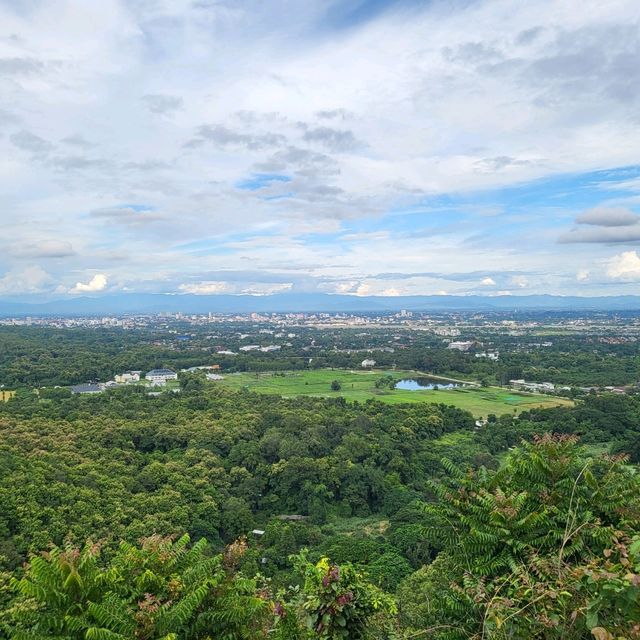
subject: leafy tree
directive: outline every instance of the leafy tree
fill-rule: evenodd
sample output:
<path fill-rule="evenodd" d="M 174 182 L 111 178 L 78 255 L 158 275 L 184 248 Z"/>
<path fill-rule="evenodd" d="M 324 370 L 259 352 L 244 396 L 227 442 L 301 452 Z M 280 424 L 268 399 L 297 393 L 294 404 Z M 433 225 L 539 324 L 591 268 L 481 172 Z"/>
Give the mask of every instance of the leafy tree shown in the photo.
<path fill-rule="evenodd" d="M 221 522 L 221 526 L 223 534 L 226 538 L 234 538 L 238 536 L 245 535 L 253 526 L 254 519 L 249 506 L 246 501 L 241 498 L 233 497 L 229 497 L 224 503 L 222 507 Z"/>
<path fill-rule="evenodd" d="M 640 484 L 638 476 L 619 458 L 587 458 L 576 444 L 575 437 L 546 435 L 516 449 L 498 471 L 464 473 L 450 463 L 445 464 L 454 478 L 450 485 L 432 485 L 439 501 L 425 505 L 425 510 L 436 522 L 425 532 L 427 539 L 445 548 L 422 575 L 431 595 L 431 607 L 420 612 L 420 624 L 433 629 L 435 638 L 582 638 L 601 623 L 608 633 L 623 635 L 630 632 L 633 623 L 628 613 L 602 619 L 588 613 L 593 611 L 600 593 L 607 590 L 593 579 L 595 568 L 605 569 L 613 549 L 629 540 L 640 524 Z M 633 593 L 633 579 L 628 580 L 632 599 L 638 597 L 638 586 Z"/>
<path fill-rule="evenodd" d="M 224 555 L 210 556 L 204 539 L 190 548 L 188 535 L 176 541 L 155 536 L 144 540 L 140 548 L 123 542 L 113 559 L 105 564 L 99 546 L 88 543 L 81 549 L 68 546 L 64 548 L 55 547 L 44 555 L 32 556 L 24 578 L 12 580 L 12 587 L 19 595 L 0 619 L 9 638 L 24 639 L 55 638 L 69 640 L 127 640 L 131 638 L 172 640 L 223 637 L 232 640 L 244 640 L 265 637 L 271 618 L 271 605 L 258 589 L 256 581 L 245 578 L 233 570 L 244 550 L 241 544 L 232 545 Z"/>
<path fill-rule="evenodd" d="M 333 380 L 331 383 L 331 390 L 334 391 L 340 391 L 342 387 L 341 383 L 337 380 Z"/>
<path fill-rule="evenodd" d="M 362 640 L 373 637 L 376 628 L 387 627 L 391 624 L 391 616 L 397 612 L 394 600 L 378 588 L 367 582 L 363 574 L 350 564 L 340 566 L 331 564 L 327 558 L 321 558 L 317 564 L 309 564 L 304 553 L 297 558 L 296 567 L 304 577 L 304 584 L 299 604 L 302 608 L 305 627 L 309 630 L 311 637 L 326 640 Z"/>
<path fill-rule="evenodd" d="M 376 558 L 367 567 L 368 574 L 372 581 L 383 589 L 388 592 L 395 592 L 400 582 L 412 572 L 411 566 L 408 560 L 395 550 L 384 553 Z"/>

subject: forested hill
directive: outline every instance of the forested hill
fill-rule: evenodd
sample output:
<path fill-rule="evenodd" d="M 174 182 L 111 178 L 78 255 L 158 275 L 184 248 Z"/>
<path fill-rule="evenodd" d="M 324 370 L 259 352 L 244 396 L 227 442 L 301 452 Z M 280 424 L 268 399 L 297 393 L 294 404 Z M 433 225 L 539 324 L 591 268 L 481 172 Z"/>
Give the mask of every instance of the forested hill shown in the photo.
<path fill-rule="evenodd" d="M 59 397 L 65 390 L 51 390 L 43 399 L 28 393 L 0 407 L 3 530 L 10 533 L 3 552 L 17 562 L 27 550 L 43 549 L 51 540 L 59 544 L 70 531 L 76 541 L 89 535 L 134 541 L 149 530 L 164 535 L 186 530 L 194 537 L 205 536 L 216 544 L 230 541 L 272 515 L 302 514 L 321 524 L 332 514 L 343 517 L 391 513 L 424 493 L 427 481 L 439 467 L 440 452 L 431 444 L 443 435 L 472 427 L 474 419 L 462 410 L 434 405 L 388 407 L 382 404 L 350 405 L 341 400 L 298 399 L 294 401 L 218 390 L 148 397 L 144 391 L 130 388 L 95 397 Z"/>
<path fill-rule="evenodd" d="M 456 634 L 437 631 L 436 638 L 479 638 L 477 622 L 491 607 L 494 631 L 518 609 L 534 598 L 545 606 L 530 608 L 541 635 L 512 634 L 507 637 L 583 638 L 607 619 L 586 616 L 586 607 L 618 610 L 619 630 L 631 629 L 631 614 L 581 582 L 571 571 L 604 571 L 630 592 L 630 609 L 638 596 L 629 559 L 637 526 L 638 473 L 621 458 L 600 458 L 600 452 L 627 452 L 639 459 L 640 403 L 636 397 L 589 396 L 575 407 L 503 416 L 477 430 L 469 413 L 439 404 L 391 405 L 308 398 L 289 400 L 202 386 L 195 377 L 183 379 L 183 393 L 151 397 L 135 386 L 91 397 L 71 396 L 65 389 L 22 391 L 0 407 L 0 562 L 0 627 L 9 637 L 120 638 L 208 638 L 203 629 L 221 629 L 219 638 L 258 638 L 275 623 L 281 638 L 307 637 L 269 616 L 280 607 L 290 607 L 289 624 L 311 615 L 312 638 L 396 638 L 455 621 Z M 35 632 L 32 610 L 69 618 L 64 599 L 49 599 L 48 588 L 67 593 L 70 574 L 97 581 L 93 587 L 71 593 L 69 602 L 95 607 L 76 622 L 60 622 L 60 634 Z M 151 635 L 138 634 L 135 620 L 118 635 L 89 633 L 89 628 L 115 629 L 92 599 L 107 599 L 112 616 L 119 606 L 123 617 L 147 597 L 148 615 Z M 198 591 L 173 619 L 178 635 L 167 635 L 154 610 L 155 604 L 188 597 L 189 584 Z M 218 616 L 224 593 L 231 597 L 230 610 L 243 609 L 233 633 L 221 622 L 191 621 L 208 610 Z M 184 533 L 208 546 L 187 556 L 168 539 Z M 64 546 L 31 565 L 24 574 L 23 561 L 53 544 Z M 576 610 L 576 635 L 562 635 L 561 615 L 570 616 Z M 262 592 L 255 604 L 255 619 L 241 602 Z M 535 441 L 535 433 L 562 432 L 567 436 Z M 303 589 L 296 598 L 281 591 L 294 583 Z M 204 571 L 210 571 L 213 582 L 189 582 Z M 527 583 L 533 570 L 541 572 L 540 587 Z M 171 597 L 173 581 L 184 571 L 183 584 Z M 269 583 L 244 581 L 260 572 Z M 579 434 L 589 448 L 581 450 L 572 439 Z M 562 559 L 553 570 L 546 563 L 559 553 Z M 226 544 L 250 536 L 218 556 Z M 101 544 L 81 552 L 86 539 Z M 475 567 L 470 575 L 464 567 L 472 556 Z M 505 453 L 524 439 L 533 443 Z M 289 560 L 307 546 L 309 555 Z M 344 610 L 344 624 L 332 617 Z M 438 602 L 436 613 L 427 605 Z"/>

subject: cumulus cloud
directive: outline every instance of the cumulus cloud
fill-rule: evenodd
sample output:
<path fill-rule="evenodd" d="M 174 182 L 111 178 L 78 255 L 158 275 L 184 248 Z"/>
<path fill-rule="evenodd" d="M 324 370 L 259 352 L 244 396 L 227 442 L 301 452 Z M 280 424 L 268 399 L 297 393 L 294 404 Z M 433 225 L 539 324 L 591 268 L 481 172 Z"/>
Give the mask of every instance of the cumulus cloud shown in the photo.
<path fill-rule="evenodd" d="M 636 281 L 640 280 L 640 257 L 636 251 L 628 251 L 612 257 L 607 261 L 606 274 L 611 278 L 626 281 Z"/>
<path fill-rule="evenodd" d="M 640 224 L 640 216 L 633 213 L 630 209 L 622 207 L 595 207 L 578 215 L 575 220 L 577 224 L 581 224 L 610 227 L 628 226 Z"/>
<path fill-rule="evenodd" d="M 494 286 L 496 285 L 496 281 L 492 278 L 491 277 L 487 277 L 481 280 L 481 285 L 486 286 Z"/>
<path fill-rule="evenodd" d="M 577 226 L 559 237 L 559 243 L 627 243 L 640 241 L 640 217 L 627 208 L 623 207 L 595 207 L 578 215 L 575 219 Z"/>
<path fill-rule="evenodd" d="M 590 271 L 586 269 L 580 269 L 576 274 L 576 280 L 580 282 L 585 282 L 589 280 L 590 276 Z"/>
<path fill-rule="evenodd" d="M 529 279 L 523 276 L 512 276 L 510 280 L 513 285 L 519 288 L 525 288 L 529 287 L 530 284 Z"/>
<path fill-rule="evenodd" d="M 354 150 L 363 145 L 358 141 L 352 131 L 346 130 L 339 130 L 323 126 L 305 130 L 303 137 L 307 142 L 315 142 L 324 146 L 333 151 L 340 152 L 345 152 Z"/>
<path fill-rule="evenodd" d="M 209 282 L 189 283 L 181 284 L 178 289 L 182 292 L 197 295 L 214 295 L 229 292 L 230 288 L 226 282 L 220 281 L 207 281 Z"/>
<path fill-rule="evenodd" d="M 0 278 L 0 294 L 26 294 L 41 293 L 47 291 L 52 287 L 54 280 L 51 275 L 39 266 L 35 265 L 18 270 L 13 270 L 6 273 Z"/>
<path fill-rule="evenodd" d="M 216 125 L 203 125 L 197 128 L 196 137 L 189 141 L 186 146 L 192 148 L 200 146 L 207 142 L 222 147 L 233 146 L 245 148 L 249 150 L 255 151 L 267 148 L 280 146 L 286 143 L 286 137 L 282 134 L 270 132 L 256 133 L 246 133 L 242 131 L 234 130 L 223 125 L 218 124 Z"/>
<path fill-rule="evenodd" d="M 196 295 L 215 295 L 222 294 L 245 295 L 254 295 L 259 296 L 285 292 L 292 289 L 294 283 L 288 282 L 275 283 L 273 282 L 240 282 L 218 281 L 203 281 L 194 283 L 183 283 L 178 287 L 181 292 Z"/>
<path fill-rule="evenodd" d="M 360 285 L 360 282 L 356 281 L 345 281 L 335 283 L 334 288 L 335 293 L 342 294 L 348 294 L 355 293 Z"/>
<path fill-rule="evenodd" d="M 224 0 L 193 2 L 93 2 L 85 12 L 50 0 L 0 4 L 0 24 L 20 37 L 1 40 L 0 180 L 3 269 L 21 274 L 25 259 L 43 258 L 54 282 L 73 288 L 67 274 L 108 272 L 110 289 L 183 291 L 180 284 L 204 290 L 232 280 L 217 272 L 251 270 L 256 274 L 234 280 L 227 292 L 264 291 L 288 281 L 268 281 L 269 271 L 288 271 L 295 290 L 334 290 L 339 281 L 346 292 L 400 290 L 408 293 L 494 291 L 500 285 L 517 292 L 573 292 L 579 268 L 609 258 L 608 244 L 640 243 L 640 225 L 632 219 L 640 191 L 638 164 L 640 96 L 640 34 L 634 1 L 588 2 L 583 11 L 572 11 L 571 3 L 487 1 L 440 3 L 400 0 L 385 5 L 397 10 L 363 11 L 368 18 L 336 22 L 328 17 L 340 3 L 323 1 L 247 3 Z M 251 190 L 238 187 L 256 174 L 286 175 L 291 180 Z M 556 213 L 585 208 L 557 244 Z M 595 266 L 583 293 L 625 291 L 625 285 L 599 287 Z M 515 274 L 530 278 L 528 288 L 508 280 Z M 40 245 L 39 238 L 66 241 L 67 245 Z"/>
<path fill-rule="evenodd" d="M 574 229 L 559 236 L 559 242 L 564 244 L 577 243 L 599 243 L 601 244 L 632 243 L 640 241 L 640 224 L 635 225 L 621 226 L 582 227 Z"/>
<path fill-rule="evenodd" d="M 95 274 L 88 283 L 77 282 L 76 285 L 68 292 L 73 294 L 78 293 L 91 293 L 103 291 L 107 286 L 108 280 L 105 274 Z"/>
<path fill-rule="evenodd" d="M 271 284 L 267 283 L 255 283 L 242 287 L 238 293 L 245 295 L 253 295 L 257 296 L 270 295 L 284 293 L 292 289 L 292 283 Z"/>

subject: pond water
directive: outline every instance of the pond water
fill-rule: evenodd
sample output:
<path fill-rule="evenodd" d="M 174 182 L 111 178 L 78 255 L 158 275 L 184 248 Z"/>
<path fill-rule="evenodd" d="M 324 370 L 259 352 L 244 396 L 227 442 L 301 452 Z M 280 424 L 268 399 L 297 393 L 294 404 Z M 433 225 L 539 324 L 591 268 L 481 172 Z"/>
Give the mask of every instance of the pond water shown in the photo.
<path fill-rule="evenodd" d="M 464 384 L 458 383 L 439 381 L 431 378 L 421 377 L 420 378 L 399 380 L 395 385 L 396 390 L 397 389 L 412 391 L 425 390 L 433 390 L 434 388 L 443 389 L 452 389 L 465 386 Z"/>

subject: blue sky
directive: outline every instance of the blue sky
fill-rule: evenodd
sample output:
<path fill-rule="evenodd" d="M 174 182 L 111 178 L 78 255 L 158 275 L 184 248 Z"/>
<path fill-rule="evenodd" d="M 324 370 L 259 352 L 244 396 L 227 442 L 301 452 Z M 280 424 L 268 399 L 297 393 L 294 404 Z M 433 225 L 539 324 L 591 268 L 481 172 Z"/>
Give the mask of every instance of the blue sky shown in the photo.
<path fill-rule="evenodd" d="M 76 0 L 4 3 L 0 7 L 0 166 L 0 298 L 29 300 L 129 292 L 267 294 L 305 291 L 359 295 L 450 294 L 519 295 L 539 293 L 593 295 L 640 293 L 640 28 L 636 1 L 584 1 L 576 12 L 574 0 L 424 2 L 416 0 L 272 0 L 269 4 L 255 0 L 104 0 L 90 5 Z"/>

